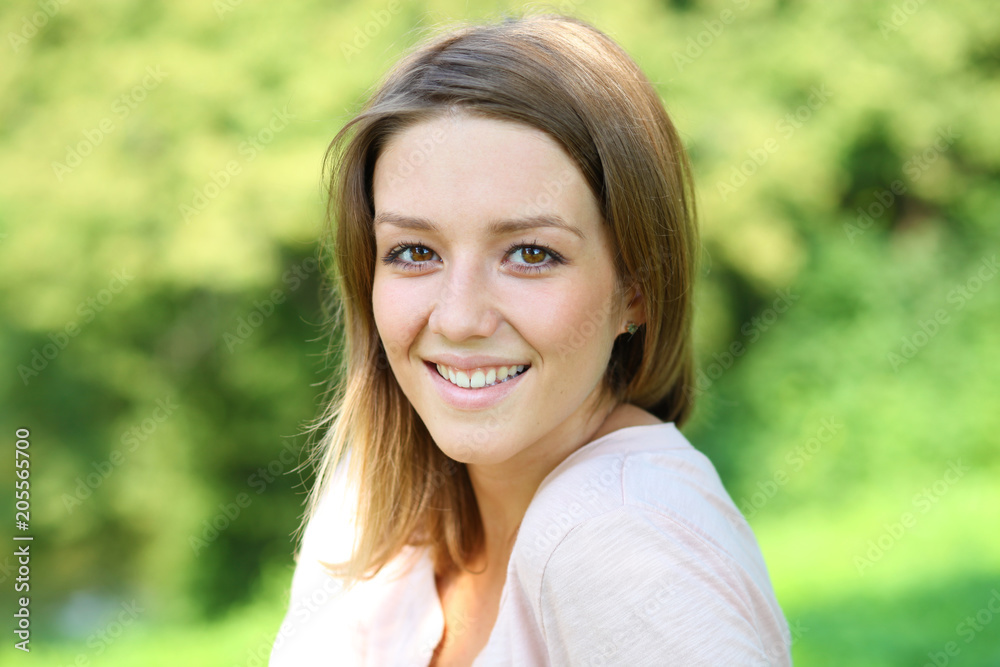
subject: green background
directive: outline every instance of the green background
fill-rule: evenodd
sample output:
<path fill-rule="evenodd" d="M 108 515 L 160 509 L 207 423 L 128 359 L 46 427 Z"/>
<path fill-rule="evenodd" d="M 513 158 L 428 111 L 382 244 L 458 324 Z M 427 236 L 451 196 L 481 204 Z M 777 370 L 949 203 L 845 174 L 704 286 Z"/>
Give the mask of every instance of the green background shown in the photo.
<path fill-rule="evenodd" d="M 299 470 L 305 422 L 318 414 L 321 384 L 328 375 L 315 254 L 324 202 L 321 164 L 325 147 L 382 73 L 419 38 L 454 20 L 496 17 L 531 6 L 498 2 L 51 2 L 4 2 L 0 11 L 0 424 L 6 461 L 0 469 L 4 516 L 13 516 L 14 429 L 31 429 L 32 653 L 12 649 L 13 545 L 0 552 L 4 665 L 263 665 L 287 605 L 292 541 L 310 476 Z M 1000 314 L 996 259 L 1000 210 L 1000 15 L 991 1 L 824 2 L 817 0 L 585 1 L 547 6 L 588 19 L 622 43 L 654 82 L 693 156 L 705 249 L 695 329 L 702 366 L 697 414 L 685 432 L 714 461 L 733 498 L 751 519 L 794 636 L 796 665 L 1000 665 L 1000 619 L 986 606 L 1000 591 L 1000 473 L 997 375 Z"/>

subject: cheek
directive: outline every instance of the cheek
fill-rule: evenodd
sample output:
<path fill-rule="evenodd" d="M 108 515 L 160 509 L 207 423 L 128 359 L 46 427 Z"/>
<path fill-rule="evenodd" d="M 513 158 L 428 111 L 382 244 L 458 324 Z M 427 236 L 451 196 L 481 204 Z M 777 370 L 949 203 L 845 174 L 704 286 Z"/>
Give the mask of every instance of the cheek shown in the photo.
<path fill-rule="evenodd" d="M 612 284 L 609 280 L 599 279 L 569 284 L 560 289 L 549 291 L 537 299 L 529 309 L 535 314 L 530 325 L 525 326 L 525 335 L 531 336 L 540 352 L 548 351 L 548 363 L 572 365 L 576 369 L 605 365 L 604 352 L 609 354 L 615 334 L 612 307 Z"/>
<path fill-rule="evenodd" d="M 425 302 L 411 280 L 380 279 L 377 274 L 373 283 L 372 303 L 375 323 L 389 359 L 394 360 L 405 357 L 411 345 L 426 321 Z"/>

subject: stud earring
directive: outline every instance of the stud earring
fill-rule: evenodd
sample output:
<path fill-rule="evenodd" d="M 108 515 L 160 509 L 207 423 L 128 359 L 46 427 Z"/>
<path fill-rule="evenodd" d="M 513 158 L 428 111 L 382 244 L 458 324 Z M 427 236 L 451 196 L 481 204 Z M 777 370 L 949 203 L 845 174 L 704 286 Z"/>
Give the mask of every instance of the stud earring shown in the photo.
<path fill-rule="evenodd" d="M 626 329 L 630 336 L 635 334 L 639 327 L 633 322 L 629 321 L 626 325 Z"/>

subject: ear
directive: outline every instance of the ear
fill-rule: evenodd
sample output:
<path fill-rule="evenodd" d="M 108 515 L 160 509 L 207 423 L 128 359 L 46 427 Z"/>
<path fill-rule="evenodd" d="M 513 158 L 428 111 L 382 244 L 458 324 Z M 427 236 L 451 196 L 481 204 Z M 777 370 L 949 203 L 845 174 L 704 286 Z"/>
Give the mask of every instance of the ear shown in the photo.
<path fill-rule="evenodd" d="M 637 283 L 626 291 L 626 301 L 627 305 L 623 313 L 619 331 L 623 333 L 627 331 L 626 326 L 630 321 L 636 325 L 641 325 L 646 322 L 645 307 L 645 299 Z"/>

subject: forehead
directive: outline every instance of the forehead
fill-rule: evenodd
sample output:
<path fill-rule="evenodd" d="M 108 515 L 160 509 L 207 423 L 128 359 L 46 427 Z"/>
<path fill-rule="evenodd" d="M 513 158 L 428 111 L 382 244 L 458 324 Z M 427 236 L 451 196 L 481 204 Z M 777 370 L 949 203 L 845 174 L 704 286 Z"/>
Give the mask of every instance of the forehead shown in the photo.
<path fill-rule="evenodd" d="M 459 114 L 423 121 L 404 130 L 388 142 L 376 163 L 373 184 L 376 213 L 389 212 L 446 223 L 487 223 L 492 220 L 555 215 L 578 227 L 587 237 L 597 231 L 601 221 L 597 203 L 576 163 L 551 136 L 540 130 L 523 124 Z"/>

